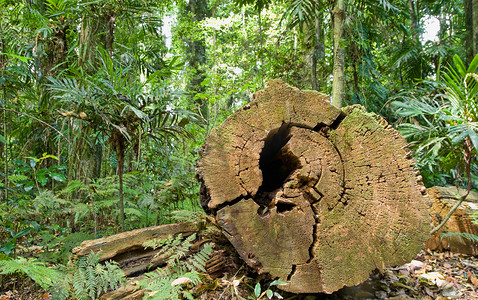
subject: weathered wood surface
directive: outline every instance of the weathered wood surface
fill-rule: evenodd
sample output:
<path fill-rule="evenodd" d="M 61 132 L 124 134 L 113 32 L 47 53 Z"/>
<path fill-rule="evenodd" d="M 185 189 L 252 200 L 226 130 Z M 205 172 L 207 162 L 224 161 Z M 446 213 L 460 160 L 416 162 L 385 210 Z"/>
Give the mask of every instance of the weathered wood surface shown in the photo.
<path fill-rule="evenodd" d="M 373 269 L 383 270 L 386 265 L 400 265 L 413 259 L 428 238 L 430 229 L 429 200 L 404 138 L 381 117 L 367 112 L 359 105 L 340 110 L 330 105 L 328 97 L 313 91 L 301 91 L 275 79 L 266 89 L 255 94 L 253 101 L 232 115 L 220 126 L 212 131 L 203 147 L 202 158 L 198 163 L 197 176 L 201 183 L 201 203 L 206 210 L 216 215 L 216 219 L 245 262 L 260 273 L 267 273 L 288 283 L 280 289 L 296 293 L 333 292 L 345 286 L 352 286 L 365 281 Z"/>
<path fill-rule="evenodd" d="M 128 279 L 125 285 L 114 291 L 109 292 L 101 296 L 99 300 L 140 300 L 144 298 L 146 291 L 140 288 L 138 282 L 144 278 L 144 276 L 140 276 L 138 277 L 134 277 Z"/>
<path fill-rule="evenodd" d="M 478 255 L 478 244 L 464 238 L 460 238 L 457 236 L 443 238 L 440 242 L 440 235 L 445 232 L 462 233 L 466 233 L 478 235 L 478 225 L 473 223 L 471 215 L 478 214 L 478 193 L 474 192 L 470 192 L 468 196 L 447 222 L 443 228 L 432 236 L 425 246 L 430 250 L 439 251 L 449 250 L 454 252 L 472 255 Z M 431 213 L 433 222 L 435 226 L 439 224 L 458 200 L 466 191 L 455 187 L 433 187 L 428 190 L 432 203 Z"/>
<path fill-rule="evenodd" d="M 72 250 L 72 253 L 80 256 L 89 254 L 92 251 L 96 253 L 101 251 L 100 261 L 109 260 L 111 259 L 117 262 L 127 276 L 138 273 L 141 273 L 148 269 L 156 267 L 164 264 L 164 260 L 154 256 L 159 250 L 146 249 L 141 245 L 146 241 L 154 239 L 164 240 L 170 235 L 174 236 L 180 233 L 185 237 L 198 231 L 197 225 L 190 223 L 176 223 L 134 230 L 98 239 L 85 241 L 79 246 Z"/>

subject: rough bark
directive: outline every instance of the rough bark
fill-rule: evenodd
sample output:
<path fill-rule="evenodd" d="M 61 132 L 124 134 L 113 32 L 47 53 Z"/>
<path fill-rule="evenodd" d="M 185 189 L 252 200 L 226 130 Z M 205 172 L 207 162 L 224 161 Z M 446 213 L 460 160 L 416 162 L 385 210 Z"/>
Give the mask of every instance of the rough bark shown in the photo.
<path fill-rule="evenodd" d="M 365 281 L 373 269 L 383 270 L 386 265 L 399 265 L 412 260 L 428 238 L 430 223 L 426 190 L 421 181 L 404 138 L 380 117 L 367 112 L 359 105 L 341 110 L 331 105 L 327 96 L 313 91 L 301 91 L 275 79 L 265 90 L 256 93 L 253 101 L 228 118 L 222 125 L 212 131 L 203 148 L 197 171 L 201 184 L 201 201 L 206 210 L 214 214 L 230 240 L 246 263 L 258 271 L 287 282 L 281 289 L 296 293 L 333 292 L 345 286 L 352 286 Z"/>
<path fill-rule="evenodd" d="M 98 299 L 102 300 L 140 300 L 144 299 L 145 294 L 145 290 L 141 289 L 137 283 L 145 277 L 140 275 L 139 277 L 129 278 L 125 285 L 114 291 L 109 292 L 103 295 Z"/>
<path fill-rule="evenodd" d="M 478 255 L 478 244 L 467 239 L 456 236 L 446 237 L 442 239 L 440 237 L 443 232 L 460 233 L 465 233 L 478 235 L 478 225 L 472 222 L 472 215 L 478 213 L 478 193 L 474 192 L 470 192 L 466 201 L 464 201 L 446 223 L 444 228 L 431 236 L 430 240 L 425 245 L 429 250 L 440 251 L 449 250 L 454 252 L 472 255 Z M 431 214 L 434 225 L 438 225 L 463 194 L 465 194 L 466 190 L 453 187 L 433 187 L 428 190 L 432 203 Z"/>

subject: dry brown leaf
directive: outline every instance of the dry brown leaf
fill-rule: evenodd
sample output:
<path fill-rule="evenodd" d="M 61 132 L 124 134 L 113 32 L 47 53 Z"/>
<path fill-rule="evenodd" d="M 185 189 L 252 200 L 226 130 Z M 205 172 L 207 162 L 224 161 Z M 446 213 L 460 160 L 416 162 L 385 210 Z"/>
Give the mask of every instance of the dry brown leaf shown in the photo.
<path fill-rule="evenodd" d="M 64 113 L 60 112 L 61 115 L 66 117 L 69 116 L 73 115 L 75 112 L 76 111 L 69 111 Z"/>
<path fill-rule="evenodd" d="M 474 286 L 478 286 L 478 280 L 474 274 L 469 271 L 467 273 L 468 277 L 467 281 L 468 283 L 472 283 Z"/>
<path fill-rule="evenodd" d="M 432 290 L 427 287 L 425 287 L 425 290 L 426 294 L 433 298 L 434 298 L 436 297 Z"/>
<path fill-rule="evenodd" d="M 171 283 L 171 286 L 175 286 L 180 285 L 191 283 L 193 281 L 190 278 L 186 277 L 182 277 L 178 278 Z"/>
<path fill-rule="evenodd" d="M 440 287 L 444 286 L 447 282 L 446 283 L 446 278 L 442 273 L 438 272 L 428 272 L 430 273 L 421 274 L 419 277 L 426 279 L 437 286 Z"/>

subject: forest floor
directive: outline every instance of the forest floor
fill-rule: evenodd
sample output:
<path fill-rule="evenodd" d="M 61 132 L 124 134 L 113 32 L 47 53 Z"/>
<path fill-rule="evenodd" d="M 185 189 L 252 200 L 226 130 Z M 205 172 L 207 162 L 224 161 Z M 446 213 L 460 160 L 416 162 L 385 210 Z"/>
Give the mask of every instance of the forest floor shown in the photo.
<path fill-rule="evenodd" d="M 439 253 L 434 253 L 422 251 L 411 263 L 395 268 L 387 268 L 383 274 L 374 274 L 365 282 L 357 286 L 344 288 L 332 294 L 322 294 L 296 295 L 278 291 L 286 300 L 306 300 L 323 299 L 327 300 L 380 299 L 420 299 L 424 300 L 463 299 L 478 299 L 478 257 L 449 252 Z M 199 299 L 238 299 L 216 292 L 217 293 L 204 295 Z M 247 298 L 247 290 L 241 291 L 241 285 L 237 290 L 242 297 Z M 268 299 L 265 295 L 262 299 Z"/>
<path fill-rule="evenodd" d="M 373 274 L 369 280 L 358 286 L 345 288 L 333 294 L 296 295 L 280 292 L 285 299 L 309 300 L 318 299 L 422 299 L 427 300 L 436 299 L 440 300 L 447 299 L 478 299 L 478 257 L 459 254 L 450 252 L 438 253 L 432 253 L 423 251 L 411 263 L 395 268 L 389 268 L 382 274 Z M 29 278 L 3 278 L 0 288 L 0 300 L 18 300 L 51 299 L 50 295 L 37 286 Z M 199 299 L 241 299 L 235 296 L 238 294 L 246 299 L 251 293 L 250 288 L 239 284 L 236 289 L 238 293 L 231 293 L 227 286 L 223 290 L 219 289 L 198 296 Z M 252 273 L 246 275 L 252 277 Z M 265 295 L 262 299 L 268 299 Z"/>
<path fill-rule="evenodd" d="M 428 299 L 478 299 L 478 258 L 473 256 L 466 255 L 449 252 L 438 253 L 434 253 L 422 251 L 411 263 L 395 268 L 389 268 L 382 274 L 372 275 L 369 280 L 359 286 L 346 288 L 343 289 L 338 292 L 320 299 Z"/>

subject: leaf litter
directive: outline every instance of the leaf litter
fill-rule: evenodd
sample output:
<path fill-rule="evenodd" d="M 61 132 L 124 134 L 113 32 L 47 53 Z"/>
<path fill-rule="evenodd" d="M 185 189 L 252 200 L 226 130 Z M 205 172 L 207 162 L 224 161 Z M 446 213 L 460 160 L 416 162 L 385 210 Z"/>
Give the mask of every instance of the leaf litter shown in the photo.
<path fill-rule="evenodd" d="M 473 256 L 450 252 L 444 252 L 438 253 L 427 251 L 422 251 L 416 258 L 409 263 L 399 267 L 391 268 L 387 268 L 383 274 L 374 274 L 364 283 L 355 287 L 351 287 L 345 288 L 330 296 L 320 299 L 422 299 L 426 300 L 437 299 L 441 300 L 446 299 L 478 299 L 478 258 Z"/>
<path fill-rule="evenodd" d="M 296 295 L 278 291 L 285 299 L 301 299 L 305 300 L 324 299 L 336 300 L 341 299 L 416 299 L 429 300 L 436 299 L 440 300 L 449 299 L 478 299 L 478 257 L 450 252 L 437 253 L 423 250 L 416 258 L 409 263 L 399 267 L 388 268 L 381 274 L 373 273 L 367 281 L 357 286 L 344 288 L 332 294 Z M 31 282 L 25 286 L 13 284 L 9 289 L 0 290 L 0 300 L 35 299 L 48 299 L 48 293 L 43 292 Z M 222 299 L 245 299 L 251 289 L 238 282 L 234 282 L 235 293 L 226 293 L 229 297 L 223 297 L 225 292 L 215 291 L 220 293 Z M 199 299 L 210 299 L 211 294 L 206 293 L 206 298 L 199 296 Z M 17 278 L 25 285 L 24 279 Z M 254 277 L 251 273 L 247 277 Z M 4 288 L 10 285 L 5 283 Z M 239 293 L 245 296 L 240 298 Z M 32 289 L 36 290 L 32 294 Z"/>

